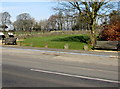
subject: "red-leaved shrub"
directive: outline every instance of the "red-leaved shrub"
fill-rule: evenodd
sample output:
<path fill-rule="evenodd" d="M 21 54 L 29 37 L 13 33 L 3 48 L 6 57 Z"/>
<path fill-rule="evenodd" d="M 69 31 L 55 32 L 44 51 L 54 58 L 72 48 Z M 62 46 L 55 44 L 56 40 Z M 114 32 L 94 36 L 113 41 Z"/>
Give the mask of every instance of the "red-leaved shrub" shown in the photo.
<path fill-rule="evenodd" d="M 100 38 L 105 41 L 120 41 L 120 22 L 118 21 L 116 22 L 115 22 L 112 24 L 105 26 L 105 27 L 102 31 L 100 35 Z"/>

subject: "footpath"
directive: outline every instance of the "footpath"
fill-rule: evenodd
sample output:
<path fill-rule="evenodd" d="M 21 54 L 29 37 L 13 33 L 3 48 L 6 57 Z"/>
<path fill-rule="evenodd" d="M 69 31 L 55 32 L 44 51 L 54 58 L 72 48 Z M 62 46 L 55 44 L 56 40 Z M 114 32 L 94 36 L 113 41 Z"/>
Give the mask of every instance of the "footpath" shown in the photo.
<path fill-rule="evenodd" d="M 46 48 L 32 47 L 25 46 L 23 47 L 24 46 L 12 45 L 2 45 L 2 47 L 7 47 L 14 48 L 18 48 L 29 49 L 42 50 L 55 51 L 60 52 L 64 52 L 77 53 L 90 54 L 94 54 L 92 55 L 96 54 L 94 55 L 100 55 L 113 56 L 117 56 L 118 57 L 120 52 L 116 51 L 112 51 L 100 50 L 91 50 L 87 51 L 83 50 L 76 50 L 64 49 L 60 49 L 50 48 Z"/>
<path fill-rule="evenodd" d="M 16 46 L 10 45 L 5 45 L 0 47 L 4 48 L 1 50 L 7 49 L 12 51 L 12 48 L 13 50 L 14 48 L 19 55 L 20 50 L 22 53 L 22 51 L 31 53 L 35 54 L 34 53 L 39 55 L 40 54 L 44 55 L 42 56 L 49 55 L 52 57 L 53 55 L 53 58 L 51 59 L 64 61 L 75 62 L 87 63 L 94 64 L 99 64 L 97 65 L 101 64 L 105 65 L 118 66 L 119 62 L 118 64 L 119 58 L 119 52 L 115 51 L 101 51 L 97 50 L 93 51 L 94 50 L 89 51 L 79 50 L 71 50 L 61 49 L 45 48 L 29 47 Z"/>

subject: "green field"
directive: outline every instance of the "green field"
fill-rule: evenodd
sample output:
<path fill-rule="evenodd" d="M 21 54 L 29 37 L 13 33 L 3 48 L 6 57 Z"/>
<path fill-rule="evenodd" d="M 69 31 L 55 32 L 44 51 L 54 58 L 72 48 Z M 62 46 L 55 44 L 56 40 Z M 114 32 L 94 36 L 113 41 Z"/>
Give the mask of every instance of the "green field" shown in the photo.
<path fill-rule="evenodd" d="M 67 35 L 69 34 L 65 35 L 53 35 L 47 36 L 37 37 L 27 38 L 23 41 L 22 41 L 21 45 L 23 46 L 27 46 L 38 47 L 44 48 L 46 44 L 48 47 L 49 48 L 53 48 L 64 49 L 64 45 L 66 44 L 69 45 L 69 49 L 82 50 L 83 50 L 84 45 L 87 45 L 89 43 L 89 39 L 90 40 L 88 35 L 74 35 L 76 34 L 72 35 Z M 90 50 L 91 46 L 88 45 Z"/>

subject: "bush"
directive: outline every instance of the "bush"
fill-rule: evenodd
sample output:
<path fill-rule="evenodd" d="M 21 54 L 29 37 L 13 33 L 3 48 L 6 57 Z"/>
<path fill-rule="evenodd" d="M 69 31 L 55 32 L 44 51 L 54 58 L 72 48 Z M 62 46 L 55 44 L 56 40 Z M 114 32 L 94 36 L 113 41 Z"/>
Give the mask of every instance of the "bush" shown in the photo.
<path fill-rule="evenodd" d="M 101 39 L 105 41 L 120 41 L 120 16 L 119 15 L 117 16 L 113 16 L 110 21 L 110 25 L 107 25 L 103 28 L 105 29 L 101 32 L 100 36 L 100 40 Z"/>
<path fill-rule="evenodd" d="M 110 19 L 109 25 L 106 25 L 100 35 L 100 39 L 107 41 L 120 41 L 120 12 L 116 11 L 113 11 L 110 15 L 109 17 Z"/>
<path fill-rule="evenodd" d="M 85 36 L 80 35 L 82 36 L 71 36 L 63 38 L 58 38 L 51 41 L 61 41 L 74 42 L 78 42 L 89 43 L 90 39 L 90 37 L 88 36 L 83 35 Z"/>
<path fill-rule="evenodd" d="M 120 22 L 118 21 L 116 22 L 115 22 L 109 25 L 105 26 L 105 27 L 102 31 L 100 35 L 100 38 L 105 41 L 120 41 Z"/>

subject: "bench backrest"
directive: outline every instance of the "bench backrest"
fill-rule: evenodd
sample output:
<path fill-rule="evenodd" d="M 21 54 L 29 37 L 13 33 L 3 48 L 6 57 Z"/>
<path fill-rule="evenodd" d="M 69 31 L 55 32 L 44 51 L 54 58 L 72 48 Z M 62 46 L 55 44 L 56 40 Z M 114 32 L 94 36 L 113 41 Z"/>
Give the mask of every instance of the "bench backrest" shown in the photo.
<path fill-rule="evenodd" d="M 120 46 L 119 42 L 120 43 L 119 41 L 97 41 L 95 47 L 95 48 L 108 49 L 118 49 L 119 45 Z"/>

